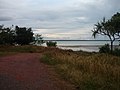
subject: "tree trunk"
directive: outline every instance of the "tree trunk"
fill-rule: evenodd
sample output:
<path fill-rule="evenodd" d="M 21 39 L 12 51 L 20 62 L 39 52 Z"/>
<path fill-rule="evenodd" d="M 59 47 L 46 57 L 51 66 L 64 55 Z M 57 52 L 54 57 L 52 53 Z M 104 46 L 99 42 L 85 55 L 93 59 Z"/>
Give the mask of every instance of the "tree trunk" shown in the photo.
<path fill-rule="evenodd" d="M 113 51 L 113 41 L 111 41 L 111 54 Z"/>

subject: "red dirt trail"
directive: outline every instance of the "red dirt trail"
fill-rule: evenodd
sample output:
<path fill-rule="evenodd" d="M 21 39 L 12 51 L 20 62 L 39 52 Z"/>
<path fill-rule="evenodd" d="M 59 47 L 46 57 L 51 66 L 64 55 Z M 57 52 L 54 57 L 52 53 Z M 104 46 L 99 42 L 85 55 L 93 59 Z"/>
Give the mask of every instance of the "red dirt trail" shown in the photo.
<path fill-rule="evenodd" d="M 41 53 L 21 53 L 19 54 L 13 55 L 2 57 L 0 57 L 0 90 L 73 90 L 73 86 L 72 86 L 64 81 L 58 78 L 54 71 L 48 66 L 40 62 Z"/>

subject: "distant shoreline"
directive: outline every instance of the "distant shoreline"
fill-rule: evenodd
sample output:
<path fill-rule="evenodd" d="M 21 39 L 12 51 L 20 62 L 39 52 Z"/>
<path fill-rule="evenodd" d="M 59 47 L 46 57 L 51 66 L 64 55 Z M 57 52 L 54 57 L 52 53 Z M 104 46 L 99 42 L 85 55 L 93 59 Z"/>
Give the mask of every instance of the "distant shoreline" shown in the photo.
<path fill-rule="evenodd" d="M 43 40 L 46 41 L 111 41 L 109 40 Z M 118 40 L 117 40 L 115 41 L 120 41 Z"/>

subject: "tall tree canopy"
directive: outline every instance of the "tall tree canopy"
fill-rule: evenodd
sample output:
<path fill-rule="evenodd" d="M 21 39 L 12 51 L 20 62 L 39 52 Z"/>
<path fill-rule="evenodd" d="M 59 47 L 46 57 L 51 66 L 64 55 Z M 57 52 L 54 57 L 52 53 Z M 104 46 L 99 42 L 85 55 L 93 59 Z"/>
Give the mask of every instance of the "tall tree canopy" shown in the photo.
<path fill-rule="evenodd" d="M 9 44 L 13 44 L 14 40 L 14 31 L 10 28 L 5 28 L 4 25 L 0 25 L 0 44 L 8 45 Z"/>
<path fill-rule="evenodd" d="M 111 42 L 111 51 L 113 51 L 113 44 L 115 40 L 120 40 L 120 13 L 118 13 L 114 14 L 111 18 L 112 19 L 107 20 L 106 21 L 104 17 L 103 20 L 99 22 L 96 24 L 95 25 L 94 30 L 92 30 L 93 34 L 93 35 L 95 38 L 97 34 L 98 36 L 98 34 L 107 36 Z"/>
<path fill-rule="evenodd" d="M 15 41 L 17 44 L 26 45 L 33 41 L 33 33 L 31 28 L 21 27 L 16 26 L 15 29 L 16 32 Z"/>
<path fill-rule="evenodd" d="M 33 33 L 31 28 L 21 27 L 16 26 L 14 30 L 13 27 L 13 26 L 9 28 L 8 27 L 6 28 L 5 29 L 4 25 L 0 25 L 0 44 L 3 45 L 11 45 L 17 43 L 15 44 L 26 45 L 33 41 Z"/>

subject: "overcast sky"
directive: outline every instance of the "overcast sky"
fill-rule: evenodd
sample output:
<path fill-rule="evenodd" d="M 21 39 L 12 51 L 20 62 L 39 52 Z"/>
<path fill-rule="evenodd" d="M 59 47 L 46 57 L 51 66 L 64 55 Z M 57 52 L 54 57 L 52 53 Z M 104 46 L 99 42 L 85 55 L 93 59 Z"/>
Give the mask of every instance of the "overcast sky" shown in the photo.
<path fill-rule="evenodd" d="M 91 30 L 92 30 L 95 23 L 96 23 L 104 17 L 105 17 L 108 19 L 114 14 L 117 12 L 120 12 L 120 0 L 0 0 L 0 24 L 4 24 L 6 26 L 17 25 L 19 26 L 32 27 L 34 33 L 38 33 L 43 35 L 43 37 L 51 39 L 92 39 L 91 34 Z"/>

